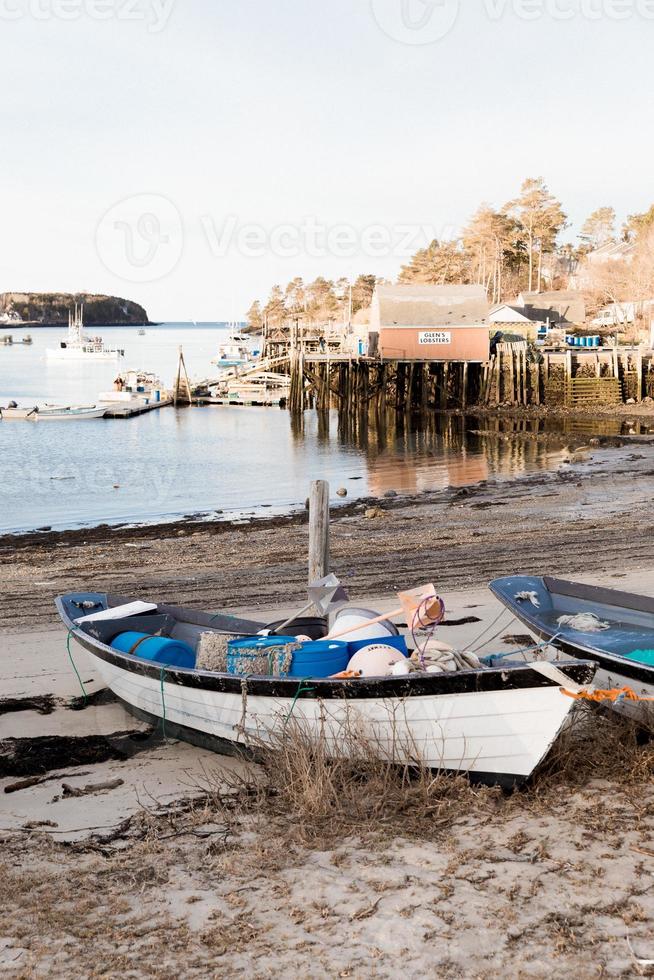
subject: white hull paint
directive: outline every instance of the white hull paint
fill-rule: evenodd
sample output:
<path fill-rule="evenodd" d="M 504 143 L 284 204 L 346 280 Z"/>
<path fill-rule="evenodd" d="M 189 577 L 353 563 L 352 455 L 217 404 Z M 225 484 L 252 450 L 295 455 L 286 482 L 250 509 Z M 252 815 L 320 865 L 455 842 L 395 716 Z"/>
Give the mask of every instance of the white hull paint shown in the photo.
<path fill-rule="evenodd" d="M 420 764 L 431 768 L 470 773 L 528 777 L 549 750 L 575 704 L 555 686 L 407 698 L 402 700 L 366 699 L 288 699 L 247 695 L 245 702 L 241 694 L 208 691 L 167 683 L 163 674 L 163 704 L 161 681 L 128 671 L 88 652 L 108 687 L 127 705 L 161 719 L 165 715 L 167 721 L 188 729 L 245 746 L 250 738 L 265 741 L 291 715 L 325 737 L 330 754 L 343 754 L 343 726 L 356 731 L 363 729 L 378 747 L 380 757 L 399 763 Z"/>

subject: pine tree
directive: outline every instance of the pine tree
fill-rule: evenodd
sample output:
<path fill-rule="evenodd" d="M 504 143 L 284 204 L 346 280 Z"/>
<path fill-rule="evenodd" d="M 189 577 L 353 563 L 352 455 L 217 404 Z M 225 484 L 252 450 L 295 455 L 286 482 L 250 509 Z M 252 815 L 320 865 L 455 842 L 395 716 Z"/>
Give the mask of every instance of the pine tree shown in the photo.
<path fill-rule="evenodd" d="M 593 212 L 586 220 L 582 228 L 579 236 L 583 243 L 592 249 L 596 249 L 609 242 L 614 241 L 615 235 L 616 211 L 611 207 L 602 207 Z"/>
<path fill-rule="evenodd" d="M 506 205 L 505 211 L 520 223 L 525 235 L 529 269 L 528 288 L 531 293 L 534 287 L 535 257 L 538 261 L 537 272 L 537 290 L 541 291 L 543 256 L 553 251 L 555 247 L 557 236 L 566 225 L 567 218 L 559 201 L 553 196 L 542 178 L 529 178 L 522 184 L 520 196 Z"/>
<path fill-rule="evenodd" d="M 470 282 L 470 272 L 468 260 L 458 241 L 440 243 L 434 239 L 426 248 L 418 250 L 407 265 L 402 268 L 399 278 L 399 283 L 450 284 L 466 284 Z"/>

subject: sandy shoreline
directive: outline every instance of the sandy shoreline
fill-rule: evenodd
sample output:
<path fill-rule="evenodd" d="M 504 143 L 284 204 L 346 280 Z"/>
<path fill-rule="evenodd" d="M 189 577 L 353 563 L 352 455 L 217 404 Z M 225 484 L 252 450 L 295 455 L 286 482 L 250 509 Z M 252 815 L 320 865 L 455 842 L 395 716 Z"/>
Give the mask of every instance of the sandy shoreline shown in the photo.
<path fill-rule="evenodd" d="M 182 744 L 165 744 L 99 691 L 98 680 L 78 654 L 78 665 L 93 701 L 84 711 L 52 604 L 53 594 L 70 589 L 105 589 L 216 609 L 229 608 L 273 619 L 302 596 L 306 577 L 307 524 L 299 521 L 227 527 L 132 529 L 117 536 L 100 528 L 99 537 L 3 542 L 0 558 L 4 586 L 0 602 L 0 824 L 3 927 L 0 931 L 0 968 L 8 976 L 192 976 L 391 977 L 402 975 L 450 977 L 620 977 L 652 974 L 639 960 L 654 959 L 654 759 L 646 747 L 638 764 L 618 745 L 593 761 L 511 796 L 461 785 L 418 833 L 401 814 L 336 838 L 294 813 L 230 811 L 206 795 L 208 773 L 223 765 L 235 772 L 242 765 Z M 355 598 L 383 610 L 392 608 L 394 590 L 431 579 L 447 597 L 448 622 L 439 635 L 456 646 L 473 640 L 500 610 L 485 586 L 492 577 L 513 572 L 552 572 L 653 594 L 652 547 L 654 447 L 646 443 L 574 453 L 560 469 L 419 498 L 383 500 L 380 515 L 370 520 L 356 507 L 333 517 L 332 562 Z M 505 615 L 495 647 L 525 630 Z M 36 772 L 43 780 L 8 794 L 4 789 Z"/>

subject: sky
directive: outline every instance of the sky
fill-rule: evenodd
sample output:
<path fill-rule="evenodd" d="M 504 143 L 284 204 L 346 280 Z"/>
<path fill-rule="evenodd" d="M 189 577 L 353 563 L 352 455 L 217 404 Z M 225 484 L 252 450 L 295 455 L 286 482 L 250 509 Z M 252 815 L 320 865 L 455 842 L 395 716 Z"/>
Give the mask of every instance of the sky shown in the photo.
<path fill-rule="evenodd" d="M 0 0 L 0 291 L 84 291 L 119 295 L 144 304 L 152 320 L 240 320 L 255 297 L 264 301 L 272 285 L 299 276 L 336 278 L 368 273 L 394 278 L 412 253 L 433 238 L 452 238 L 483 201 L 499 207 L 515 196 L 526 176 L 543 176 L 571 219 L 563 240 L 574 240 L 585 217 L 598 206 L 614 205 L 620 219 L 651 206 L 654 141 L 651 53 L 654 36 L 654 0 L 243 0 Z"/>

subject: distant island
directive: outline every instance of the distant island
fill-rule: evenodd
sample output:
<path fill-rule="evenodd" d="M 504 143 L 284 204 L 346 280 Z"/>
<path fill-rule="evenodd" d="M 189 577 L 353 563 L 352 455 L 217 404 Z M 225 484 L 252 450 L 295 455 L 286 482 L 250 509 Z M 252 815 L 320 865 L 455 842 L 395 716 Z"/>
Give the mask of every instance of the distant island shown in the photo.
<path fill-rule="evenodd" d="M 150 323 L 146 310 L 135 302 L 121 298 L 96 294 L 34 293 L 7 292 L 0 294 L 0 324 L 20 326 L 41 327 L 67 325 L 69 312 L 77 304 L 84 304 L 84 322 L 87 327 L 118 325 L 119 326 L 144 326 Z"/>

